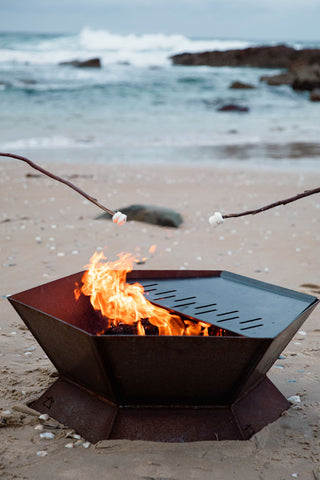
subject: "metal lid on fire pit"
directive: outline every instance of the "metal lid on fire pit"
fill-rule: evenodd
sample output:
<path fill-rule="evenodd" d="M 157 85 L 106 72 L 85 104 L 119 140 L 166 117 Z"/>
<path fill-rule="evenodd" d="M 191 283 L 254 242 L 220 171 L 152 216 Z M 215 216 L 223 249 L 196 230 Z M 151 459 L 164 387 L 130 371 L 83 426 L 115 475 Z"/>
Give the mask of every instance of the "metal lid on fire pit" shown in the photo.
<path fill-rule="evenodd" d="M 223 272 L 213 271 L 185 271 L 177 279 L 177 271 L 173 278 L 170 271 L 163 271 L 153 272 L 153 278 L 148 271 L 148 278 L 143 277 L 143 272 L 137 271 L 128 276 L 128 281 L 132 283 L 132 277 L 136 278 L 144 288 L 146 298 L 150 301 L 177 313 L 191 317 L 248 337 L 257 338 L 274 338 L 291 324 L 293 320 L 316 301 L 315 297 L 224 271 Z"/>

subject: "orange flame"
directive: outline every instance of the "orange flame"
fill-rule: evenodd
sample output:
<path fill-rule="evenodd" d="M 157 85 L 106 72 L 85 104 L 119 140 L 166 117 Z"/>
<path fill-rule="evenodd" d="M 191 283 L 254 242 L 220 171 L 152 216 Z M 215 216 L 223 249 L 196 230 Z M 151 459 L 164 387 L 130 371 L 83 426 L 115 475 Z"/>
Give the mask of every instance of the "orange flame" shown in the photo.
<path fill-rule="evenodd" d="M 141 320 L 147 319 L 153 325 L 158 327 L 159 335 L 208 335 L 208 328 L 211 326 L 203 322 L 194 322 L 187 320 L 182 320 L 180 316 L 172 314 L 163 308 L 157 306 L 148 301 L 143 294 L 144 290 L 143 286 L 138 283 L 130 284 L 126 283 L 126 275 L 132 270 L 135 259 L 131 254 L 125 253 L 118 254 L 119 259 L 113 262 L 104 262 L 106 259 L 103 254 L 96 252 L 92 257 L 88 266 L 88 270 L 84 274 L 82 278 L 83 286 L 80 288 L 78 284 L 74 290 L 75 298 L 78 299 L 81 293 L 90 297 L 90 301 L 95 310 L 99 310 L 108 322 L 108 327 L 126 324 L 135 326 L 138 335 L 145 335 L 145 330 Z"/>

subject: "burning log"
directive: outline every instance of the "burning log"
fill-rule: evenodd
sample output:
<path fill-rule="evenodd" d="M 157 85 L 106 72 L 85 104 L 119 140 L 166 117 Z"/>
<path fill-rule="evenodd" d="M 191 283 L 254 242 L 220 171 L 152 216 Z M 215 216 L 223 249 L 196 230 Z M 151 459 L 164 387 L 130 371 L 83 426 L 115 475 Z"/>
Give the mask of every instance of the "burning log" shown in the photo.
<path fill-rule="evenodd" d="M 112 324 L 103 334 L 106 335 L 138 335 L 138 328 L 134 325 L 129 325 L 125 323 L 121 323 L 117 325 Z M 145 335 L 159 335 L 159 329 L 155 326 L 150 323 L 148 319 L 142 319 L 141 322 L 145 332 Z"/>
<path fill-rule="evenodd" d="M 199 336 L 211 336 L 220 337 L 227 335 L 226 329 L 218 328 L 212 325 L 208 324 L 204 326 L 204 322 L 200 322 L 196 320 L 184 319 L 180 316 L 181 320 L 185 325 L 186 329 L 188 325 L 193 324 L 194 328 L 198 333 Z M 120 323 L 116 325 L 111 322 L 111 325 L 104 330 L 98 333 L 98 335 L 139 335 L 139 330 L 137 325 L 132 325 L 125 323 Z M 159 328 L 151 323 L 148 319 L 142 319 L 141 323 L 143 327 L 145 335 L 152 335 L 156 336 L 159 335 Z"/>

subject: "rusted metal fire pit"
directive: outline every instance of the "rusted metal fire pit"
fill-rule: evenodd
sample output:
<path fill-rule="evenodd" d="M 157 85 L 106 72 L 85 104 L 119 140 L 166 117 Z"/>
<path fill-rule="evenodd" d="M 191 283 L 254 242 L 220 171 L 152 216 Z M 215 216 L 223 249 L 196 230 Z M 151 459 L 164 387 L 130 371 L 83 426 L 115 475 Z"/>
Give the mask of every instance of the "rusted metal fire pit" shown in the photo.
<path fill-rule="evenodd" d="M 82 295 L 77 302 L 74 296 L 75 283 L 81 283 L 83 271 L 11 296 L 9 300 L 59 372 L 59 379 L 36 401 L 32 403 L 32 407 L 71 427 L 90 441 L 121 438 L 173 442 L 204 440 L 246 439 L 269 423 L 277 419 L 290 404 L 265 375 L 318 302 L 317 298 L 227 272 L 215 271 L 139 271 L 129 273 L 127 282 L 141 282 L 150 301 L 171 311 L 226 329 L 225 336 L 169 336 L 99 335 L 99 316 L 90 304 L 89 297 Z"/>

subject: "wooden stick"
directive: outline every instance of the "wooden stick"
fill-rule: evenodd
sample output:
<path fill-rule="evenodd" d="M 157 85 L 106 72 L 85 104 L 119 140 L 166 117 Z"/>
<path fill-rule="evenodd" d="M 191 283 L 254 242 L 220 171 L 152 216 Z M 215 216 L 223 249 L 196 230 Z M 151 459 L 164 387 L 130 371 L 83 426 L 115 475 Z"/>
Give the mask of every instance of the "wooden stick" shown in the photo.
<path fill-rule="evenodd" d="M 72 189 L 103 210 L 112 216 L 116 213 L 99 203 L 96 199 L 92 197 L 82 190 L 70 182 L 46 170 L 25 157 L 9 153 L 4 153 L 0 152 L 0 156 L 8 157 L 23 161 L 30 165 L 33 168 L 37 170 L 51 178 L 66 185 Z"/>
<path fill-rule="evenodd" d="M 60 182 L 68 186 L 84 197 L 91 202 L 112 216 L 116 213 L 99 203 L 96 199 L 92 197 L 82 190 L 70 182 L 46 170 L 25 157 L 9 153 L 4 153 L 0 152 L 0 156 L 9 157 L 26 162 L 28 164 L 33 168 L 37 170 L 51 178 Z M 254 215 L 261 212 L 265 211 L 280 205 L 285 205 L 289 203 L 293 202 L 297 200 L 320 192 L 320 187 L 305 191 L 292 197 L 269 204 L 257 209 L 254 209 L 238 213 L 224 214 L 222 215 L 222 219 L 239 217 L 249 215 Z"/>
<path fill-rule="evenodd" d="M 301 198 L 302 198 L 318 193 L 320 193 L 320 187 L 317 188 L 309 190 L 308 190 L 289 198 L 272 203 L 257 209 L 254 209 L 238 213 L 224 214 L 222 216 L 223 219 L 230 218 L 239 217 L 247 215 L 254 215 L 261 212 L 265 211 L 280 205 L 285 205 L 289 203 L 293 202 Z"/>

